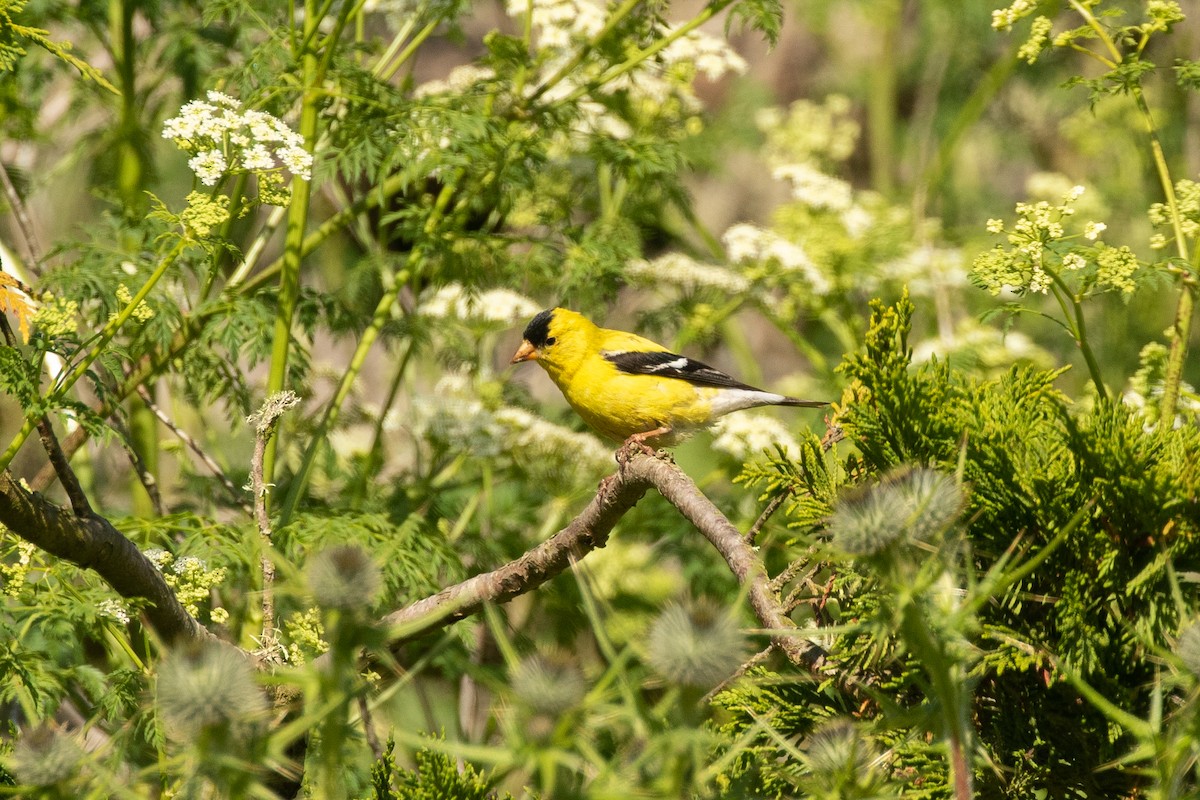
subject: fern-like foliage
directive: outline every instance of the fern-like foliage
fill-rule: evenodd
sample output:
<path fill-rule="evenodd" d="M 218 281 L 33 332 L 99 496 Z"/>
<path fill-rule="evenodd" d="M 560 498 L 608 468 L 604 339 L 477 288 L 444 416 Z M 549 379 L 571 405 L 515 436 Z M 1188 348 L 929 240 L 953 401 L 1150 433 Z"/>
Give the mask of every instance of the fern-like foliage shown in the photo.
<path fill-rule="evenodd" d="M 512 800 L 509 793 L 500 794 L 493 790 L 492 781 L 468 762 L 460 770 L 453 757 L 443 752 L 422 748 L 413 755 L 415 769 L 404 769 L 396 764 L 394 740 L 389 738 L 383 753 L 372 767 L 372 800 Z"/>

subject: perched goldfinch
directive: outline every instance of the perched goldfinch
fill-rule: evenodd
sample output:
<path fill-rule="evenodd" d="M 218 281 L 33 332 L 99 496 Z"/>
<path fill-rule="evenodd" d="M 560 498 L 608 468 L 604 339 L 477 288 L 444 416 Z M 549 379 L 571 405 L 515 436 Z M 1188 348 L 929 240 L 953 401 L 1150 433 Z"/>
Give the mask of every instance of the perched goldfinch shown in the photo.
<path fill-rule="evenodd" d="M 669 351 L 661 345 L 631 333 L 600 328 L 575 311 L 556 307 L 537 314 L 524 330 L 524 340 L 510 363 L 537 360 L 579 415 L 596 431 L 614 440 L 668 447 L 731 411 L 769 405 L 821 407 L 827 402 L 797 399 L 751 387 L 703 363 Z"/>

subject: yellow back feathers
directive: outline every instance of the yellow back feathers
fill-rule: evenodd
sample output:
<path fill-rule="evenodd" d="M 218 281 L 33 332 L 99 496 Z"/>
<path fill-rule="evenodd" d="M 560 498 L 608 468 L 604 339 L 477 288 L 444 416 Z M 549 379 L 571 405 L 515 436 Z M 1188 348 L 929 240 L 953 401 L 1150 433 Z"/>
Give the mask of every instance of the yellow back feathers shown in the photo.
<path fill-rule="evenodd" d="M 731 411 L 765 405 L 824 406 L 827 402 L 803 400 L 761 390 L 743 383 L 706 364 L 668 351 L 665 347 L 635 334 L 600 328 L 575 311 L 556 307 L 537 314 L 525 329 L 523 342 L 511 362 L 537 360 L 571 405 L 589 425 L 606 437 L 643 444 L 669 445 Z"/>

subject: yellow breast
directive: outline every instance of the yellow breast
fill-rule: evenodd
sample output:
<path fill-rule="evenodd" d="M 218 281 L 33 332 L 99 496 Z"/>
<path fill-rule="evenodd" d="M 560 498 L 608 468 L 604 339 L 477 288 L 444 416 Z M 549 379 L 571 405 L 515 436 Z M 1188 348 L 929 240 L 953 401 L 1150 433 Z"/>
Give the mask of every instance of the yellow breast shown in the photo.
<path fill-rule="evenodd" d="M 709 422 L 713 390 L 694 386 L 685 381 L 645 375 L 628 375 L 617 372 L 607 363 L 598 359 L 583 366 L 568 384 L 560 387 L 569 403 L 589 425 L 603 435 L 620 442 L 632 435 L 664 426 L 682 430 L 702 426 Z"/>

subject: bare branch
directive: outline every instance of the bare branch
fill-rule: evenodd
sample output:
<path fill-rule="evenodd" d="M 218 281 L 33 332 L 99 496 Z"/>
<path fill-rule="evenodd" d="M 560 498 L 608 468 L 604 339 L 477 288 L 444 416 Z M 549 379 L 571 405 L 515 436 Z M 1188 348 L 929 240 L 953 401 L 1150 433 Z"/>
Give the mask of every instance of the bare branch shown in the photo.
<path fill-rule="evenodd" d="M 648 482 L 632 469 L 603 480 L 590 504 L 563 529 L 516 560 L 490 572 L 477 575 L 388 615 L 383 621 L 395 631 L 394 646 L 430 633 L 476 613 L 488 602 L 502 603 L 534 589 L 565 570 L 571 564 L 573 555 L 577 558 L 606 544 L 609 534 L 620 518 L 640 500 L 649 486 Z"/>
<path fill-rule="evenodd" d="M 783 608 L 760 560 L 739 532 L 678 467 L 669 462 L 636 452 L 615 475 L 603 480 L 593 501 L 565 528 L 517 560 L 488 573 L 480 574 L 387 616 L 384 621 L 394 629 L 394 646 L 438 630 L 479 610 L 486 602 L 502 603 L 537 587 L 569 567 L 573 555 L 577 558 L 604 545 L 615 523 L 653 486 L 693 524 L 717 548 L 736 577 L 746 588 L 751 605 L 762 626 L 771 631 L 772 643 L 795 664 L 819 673 L 825 664 L 825 653 L 819 646 L 796 635 L 796 627 Z"/>
<path fill-rule="evenodd" d="M 786 613 L 760 559 L 742 535 L 682 471 L 673 464 L 654 459 L 637 459 L 628 465 L 638 469 L 672 505 L 699 530 L 720 553 L 733 573 L 746 589 L 751 606 L 764 628 L 770 630 L 773 643 L 794 664 L 808 668 L 811 672 L 820 672 L 826 664 L 826 653 L 821 647 L 800 637 L 795 624 Z"/>
<path fill-rule="evenodd" d="M 93 514 L 82 518 L 19 485 L 8 471 L 0 472 L 0 521 L 12 532 L 49 553 L 95 571 L 126 599 L 144 598 L 150 602 L 144 613 L 149 624 L 162 639 L 168 642 L 206 639 L 212 636 L 181 605 L 159 571 L 131 541 L 118 531 L 104 518 Z"/>

